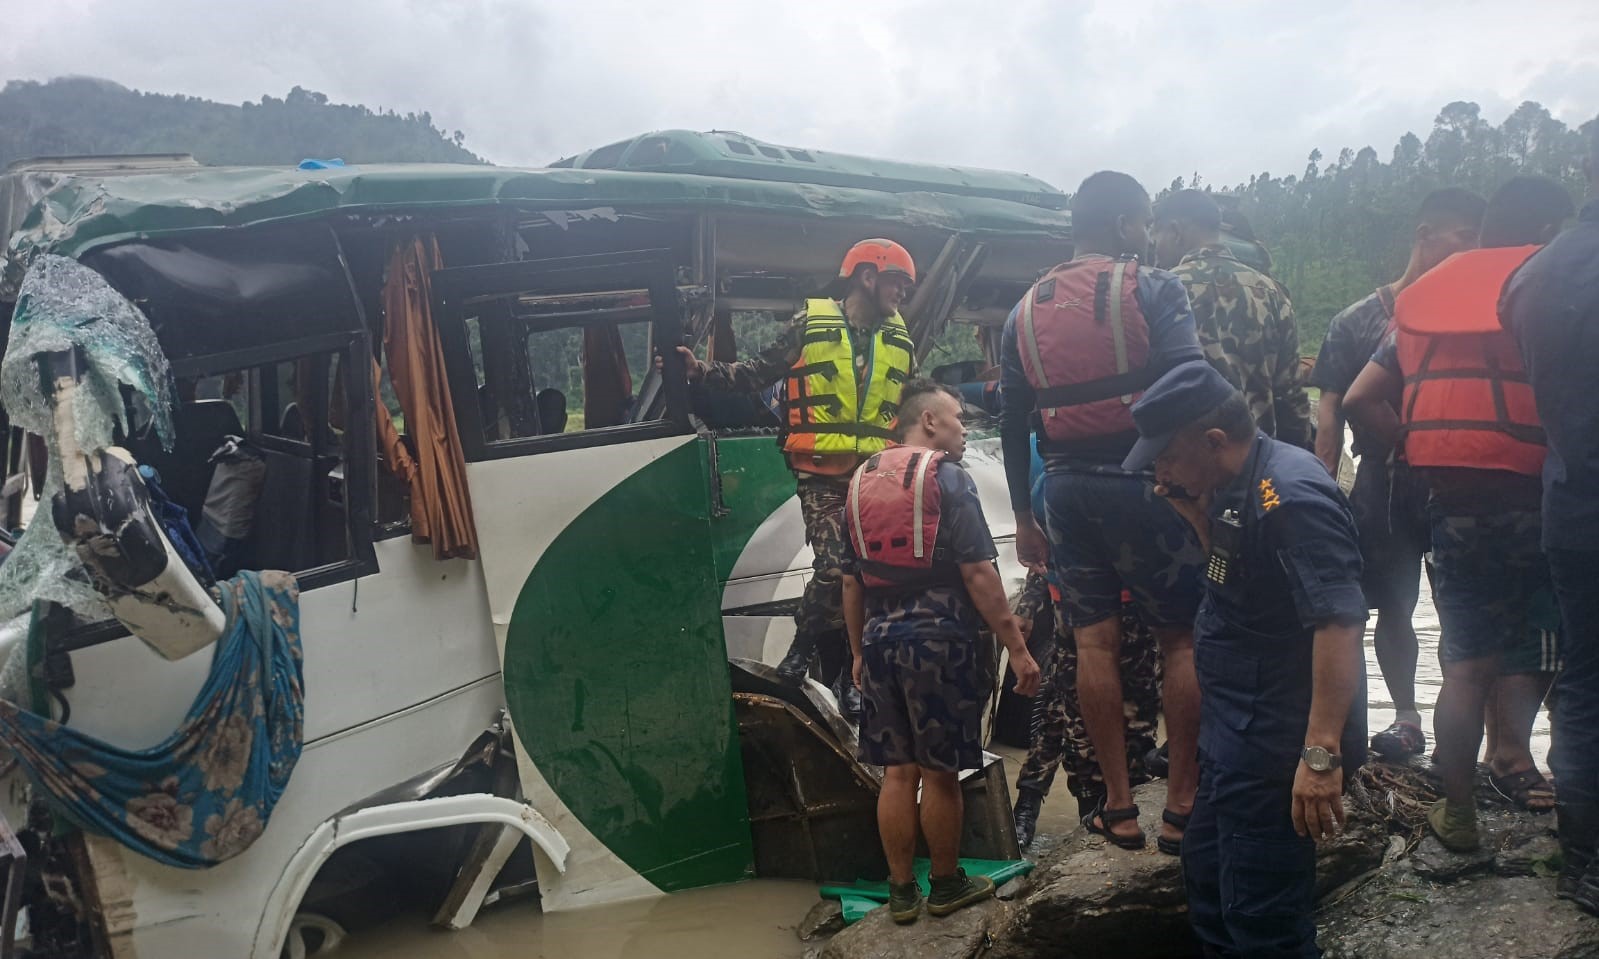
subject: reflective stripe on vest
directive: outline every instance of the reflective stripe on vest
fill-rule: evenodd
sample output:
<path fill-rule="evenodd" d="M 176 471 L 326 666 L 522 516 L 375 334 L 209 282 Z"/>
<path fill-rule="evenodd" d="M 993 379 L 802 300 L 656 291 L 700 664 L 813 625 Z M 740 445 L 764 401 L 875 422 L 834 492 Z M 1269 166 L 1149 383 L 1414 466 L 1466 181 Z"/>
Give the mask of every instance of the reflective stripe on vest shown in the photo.
<path fill-rule="evenodd" d="M 864 370 L 857 375 L 854 351 L 844 315 L 835 301 L 826 298 L 806 301 L 808 322 L 802 337 L 801 356 L 788 374 L 785 405 L 786 417 L 784 451 L 793 454 L 872 454 L 885 449 L 898 413 L 898 395 L 914 364 L 914 348 L 903 320 L 896 314 L 884 320 L 872 334 Z"/>

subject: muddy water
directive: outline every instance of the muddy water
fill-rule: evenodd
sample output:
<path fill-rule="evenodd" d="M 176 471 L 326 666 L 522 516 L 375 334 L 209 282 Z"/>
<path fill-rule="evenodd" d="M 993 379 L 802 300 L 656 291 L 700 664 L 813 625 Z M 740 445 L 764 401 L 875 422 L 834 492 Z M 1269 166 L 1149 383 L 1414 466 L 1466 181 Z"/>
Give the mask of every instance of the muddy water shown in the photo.
<path fill-rule="evenodd" d="M 797 959 L 810 947 L 798 939 L 794 929 L 817 899 L 817 887 L 812 883 L 762 880 L 586 910 L 543 915 L 535 902 L 517 902 L 483 912 L 470 928 L 454 933 L 432 930 L 423 914 L 397 918 L 380 930 L 364 931 L 329 954 L 344 959 L 711 959 L 722 956 L 755 959 Z"/>

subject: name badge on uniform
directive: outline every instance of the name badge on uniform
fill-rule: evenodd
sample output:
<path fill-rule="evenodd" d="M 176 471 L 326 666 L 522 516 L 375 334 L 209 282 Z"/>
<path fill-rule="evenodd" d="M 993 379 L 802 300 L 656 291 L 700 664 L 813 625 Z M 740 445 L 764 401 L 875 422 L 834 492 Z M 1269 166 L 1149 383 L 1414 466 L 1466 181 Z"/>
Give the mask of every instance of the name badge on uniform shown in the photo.
<path fill-rule="evenodd" d="M 1242 548 L 1243 532 L 1238 510 L 1230 508 L 1224 511 L 1211 529 L 1211 545 L 1204 574 L 1215 585 L 1228 585 L 1236 573 L 1237 559 Z"/>

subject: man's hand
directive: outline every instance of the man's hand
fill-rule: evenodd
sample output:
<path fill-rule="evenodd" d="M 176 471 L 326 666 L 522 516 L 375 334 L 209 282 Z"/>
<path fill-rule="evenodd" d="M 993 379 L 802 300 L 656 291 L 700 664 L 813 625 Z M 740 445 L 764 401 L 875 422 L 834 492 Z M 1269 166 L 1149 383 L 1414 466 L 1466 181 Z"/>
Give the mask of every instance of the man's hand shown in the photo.
<path fill-rule="evenodd" d="M 705 364 L 695 357 L 691 349 L 684 346 L 677 346 L 677 350 L 683 357 L 686 370 L 687 380 L 692 383 L 697 382 L 704 377 L 706 370 Z M 657 354 L 654 361 L 654 365 L 657 372 L 664 371 L 664 360 L 662 356 Z"/>
<path fill-rule="evenodd" d="M 856 655 L 852 657 L 852 681 L 854 685 L 858 690 L 862 690 L 862 679 L 863 661 L 860 655 Z"/>
<path fill-rule="evenodd" d="M 1041 681 L 1041 669 L 1029 652 L 1024 649 L 1017 653 L 1012 653 L 1010 660 L 1010 667 L 1016 678 L 1014 690 L 1018 695 L 1025 697 L 1034 697 L 1038 692 Z"/>
<path fill-rule="evenodd" d="M 1319 841 L 1331 838 L 1342 830 L 1346 818 L 1342 797 L 1342 775 L 1338 769 L 1321 772 L 1313 771 L 1301 760 L 1296 773 L 1292 791 L 1292 820 L 1297 833 Z"/>
<path fill-rule="evenodd" d="M 1015 544 L 1019 563 L 1032 571 L 1041 575 L 1046 571 L 1050 548 L 1048 539 L 1032 514 L 1029 512 L 1016 514 L 1016 535 Z"/>
<path fill-rule="evenodd" d="M 1177 491 L 1157 482 L 1154 487 L 1154 492 L 1168 501 L 1172 506 L 1195 530 L 1203 547 L 1209 550 L 1210 519 L 1209 514 L 1212 494 L 1207 492 L 1194 497 L 1177 495 Z"/>

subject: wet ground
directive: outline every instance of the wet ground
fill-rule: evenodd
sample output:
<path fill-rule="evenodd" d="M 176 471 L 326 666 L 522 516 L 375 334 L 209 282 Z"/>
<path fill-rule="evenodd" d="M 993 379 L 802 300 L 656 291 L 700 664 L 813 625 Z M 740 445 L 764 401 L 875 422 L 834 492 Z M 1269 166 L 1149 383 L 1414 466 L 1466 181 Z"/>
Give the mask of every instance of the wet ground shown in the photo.
<path fill-rule="evenodd" d="M 532 902 L 518 902 L 485 911 L 471 928 L 454 934 L 431 930 L 424 914 L 399 917 L 379 931 L 364 932 L 341 946 L 336 954 L 344 959 L 587 959 L 707 959 L 718 955 L 757 959 L 799 959 L 811 946 L 798 940 L 794 930 L 818 897 L 811 883 L 763 880 L 590 910 L 544 916 Z M 1417 692 L 1426 732 L 1432 737 L 1432 710 L 1442 680 L 1437 658 L 1438 622 L 1425 588 L 1414 621 L 1421 645 Z M 1077 828 L 1075 800 L 1059 787 L 1043 806 L 1033 855 L 1043 855 Z M 1392 705 L 1378 669 L 1368 629 L 1366 644 L 1369 727 L 1378 731 L 1393 719 Z M 1534 731 L 1533 753 L 1545 770 L 1550 733 L 1547 712 L 1540 712 Z M 1025 752 L 1002 746 L 995 749 L 1004 759 L 1012 789 Z"/>

